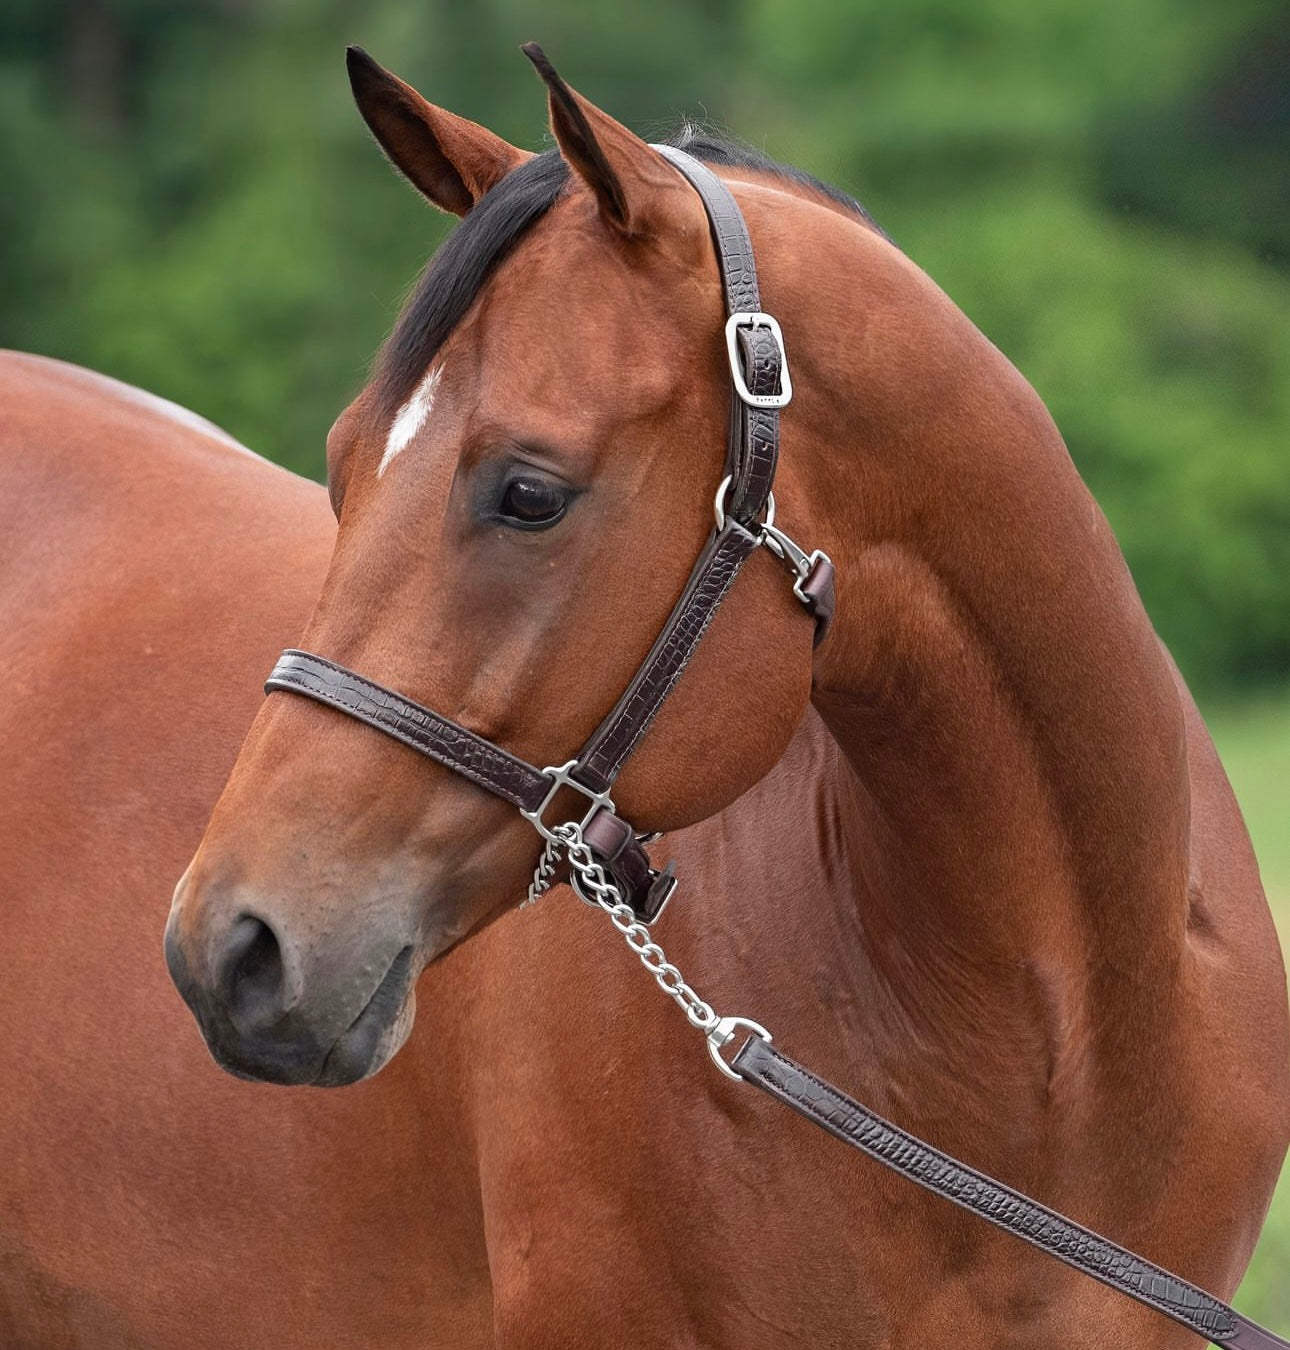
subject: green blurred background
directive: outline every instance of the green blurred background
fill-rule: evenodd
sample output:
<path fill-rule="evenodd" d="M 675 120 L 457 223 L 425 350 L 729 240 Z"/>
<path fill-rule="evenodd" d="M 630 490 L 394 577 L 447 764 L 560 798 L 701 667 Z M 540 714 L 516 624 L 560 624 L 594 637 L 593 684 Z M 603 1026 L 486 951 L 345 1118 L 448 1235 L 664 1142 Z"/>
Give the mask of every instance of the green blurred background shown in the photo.
<path fill-rule="evenodd" d="M 544 144 L 544 97 L 516 44 L 536 37 L 577 87 L 642 132 L 664 131 L 684 114 L 712 122 L 853 192 L 1036 384 L 1119 535 L 1151 614 L 1203 702 L 1248 815 L 1283 932 L 1290 933 L 1290 15 L 1285 4 L 1254 0 L 655 0 L 626 9 L 589 1 L 435 0 L 5 0 L 0 19 L 0 344 L 56 355 L 119 376 L 199 411 L 296 471 L 321 476 L 325 430 L 354 392 L 409 283 L 448 226 L 386 170 L 350 104 L 341 58 L 344 42 L 358 41 L 437 101 L 532 149 Z M 1254 1315 L 1290 1331 L 1290 1184 L 1284 1186 L 1240 1301 Z"/>

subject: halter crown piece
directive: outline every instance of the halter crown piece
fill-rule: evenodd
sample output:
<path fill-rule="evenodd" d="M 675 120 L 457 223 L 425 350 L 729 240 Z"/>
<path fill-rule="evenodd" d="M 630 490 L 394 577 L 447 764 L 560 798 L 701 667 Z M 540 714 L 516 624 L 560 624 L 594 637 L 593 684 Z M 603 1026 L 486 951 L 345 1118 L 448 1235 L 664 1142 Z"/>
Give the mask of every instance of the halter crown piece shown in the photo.
<path fill-rule="evenodd" d="M 605 912 L 661 987 L 705 1036 L 712 1059 L 727 1077 L 751 1083 L 858 1151 L 1228 1350 L 1290 1350 L 1290 1345 L 1205 1291 L 901 1130 L 777 1050 L 766 1029 L 744 1017 L 721 1017 L 689 987 L 648 932 L 675 887 L 671 864 L 661 872 L 650 866 L 642 838 L 617 814 L 610 793 L 617 776 L 683 672 L 743 564 L 758 546 L 765 547 L 793 573 L 793 592 L 816 621 L 816 643 L 823 639 L 834 610 L 834 568 L 825 553 L 805 551 L 774 524 L 773 482 L 778 456 L 779 412 L 793 396 L 782 334 L 776 319 L 762 311 L 751 244 L 741 212 L 725 184 L 703 164 L 674 147 L 654 146 L 695 187 L 707 211 L 720 267 L 727 315 L 725 335 L 732 381 L 730 432 L 723 480 L 715 493 L 715 527 L 666 623 L 626 690 L 575 758 L 541 770 L 445 717 L 324 658 L 294 649 L 285 651 L 266 682 L 266 690 L 301 694 L 369 724 L 516 806 L 545 841 L 528 899 L 535 899 L 551 885 L 558 855 L 566 854 L 575 891 Z M 546 818 L 563 788 L 574 789 L 588 801 L 582 819 L 551 825 Z M 747 1033 L 733 1057 L 722 1056 L 740 1033 Z"/>
<path fill-rule="evenodd" d="M 517 807 L 542 836 L 546 846 L 528 896 L 533 900 L 551 884 L 559 841 L 546 816 L 564 787 L 579 791 L 589 804 L 578 826 L 596 861 L 606 868 L 639 921 L 653 923 L 676 887 L 671 865 L 661 871 L 652 868 L 640 837 L 617 813 L 611 795 L 614 782 L 684 670 L 746 559 L 763 545 L 793 573 L 793 592 L 816 621 L 816 643 L 823 639 L 834 610 L 834 569 L 827 554 L 803 550 L 774 523 L 773 484 L 779 450 L 779 411 L 791 400 L 792 388 L 782 333 L 776 319 L 762 311 L 753 251 L 742 214 L 726 185 L 701 162 L 673 147 L 655 146 L 692 184 L 705 204 L 719 262 L 726 309 L 725 339 L 732 379 L 730 431 L 723 479 L 716 493 L 715 527 L 665 625 L 625 691 L 574 759 L 541 770 L 448 718 L 323 657 L 293 649 L 284 652 L 265 684 L 266 692 L 289 691 L 315 699 L 368 724 L 455 771 Z"/>

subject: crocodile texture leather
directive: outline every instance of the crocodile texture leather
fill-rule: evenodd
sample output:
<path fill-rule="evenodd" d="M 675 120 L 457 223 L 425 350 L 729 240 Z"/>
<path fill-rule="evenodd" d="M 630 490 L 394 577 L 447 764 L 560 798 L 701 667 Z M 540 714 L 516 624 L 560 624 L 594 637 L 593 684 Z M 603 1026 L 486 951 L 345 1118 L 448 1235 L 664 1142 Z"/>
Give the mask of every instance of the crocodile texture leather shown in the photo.
<path fill-rule="evenodd" d="M 655 148 L 689 181 L 703 201 L 709 220 L 722 283 L 727 314 L 760 312 L 761 301 L 753 248 L 742 213 L 726 184 L 704 164 L 674 147 L 656 144 Z M 779 410 L 749 407 L 733 390 L 726 467 L 731 480 L 727 502 L 728 513 L 747 527 L 760 518 L 766 506 L 776 470 L 779 438 Z M 777 393 L 782 375 L 780 348 L 767 328 L 738 328 L 737 341 L 746 385 L 755 394 Z"/>
<path fill-rule="evenodd" d="M 539 770 L 447 718 L 330 661 L 299 650 L 289 649 L 284 652 L 265 683 L 265 692 L 289 691 L 323 702 L 383 732 L 462 775 L 496 795 L 527 811 L 539 807 L 551 784 Z"/>
<path fill-rule="evenodd" d="M 1229 1350 L 1286 1350 L 1290 1346 L 1290 1342 L 1277 1336 L 1236 1311 L 1234 1315 L 1237 1326 L 1234 1333 L 1220 1343 Z"/>
<path fill-rule="evenodd" d="M 1203 1290 L 931 1146 L 886 1121 L 783 1054 L 759 1036 L 751 1036 L 731 1061 L 735 1072 L 842 1140 L 921 1186 L 940 1195 L 1126 1295 L 1152 1307 L 1218 1345 L 1244 1350 L 1288 1350 L 1290 1344 L 1252 1323 Z"/>
<path fill-rule="evenodd" d="M 779 413 L 777 409 L 754 408 L 745 404 L 736 393 L 732 393 L 732 426 L 727 466 L 732 481 L 728 497 L 728 513 L 748 527 L 761 518 L 769 498 L 777 467 L 779 443 Z M 746 384 L 754 394 L 767 394 L 779 392 L 782 373 L 779 345 L 768 328 L 738 328 L 736 345 L 741 357 Z"/>
<path fill-rule="evenodd" d="M 656 144 L 652 147 L 671 163 L 692 185 L 703 201 L 708 215 L 724 292 L 726 314 L 760 311 L 761 302 L 753 249 L 742 214 L 728 187 L 709 167 L 689 154 L 674 147 Z"/>
<path fill-rule="evenodd" d="M 620 699 L 584 747 L 574 773 L 578 780 L 597 792 L 607 790 L 685 668 L 745 560 L 757 546 L 757 540 L 733 520 L 728 520 L 722 531 L 714 536 L 702 553 L 687 586 L 645 660 Z"/>

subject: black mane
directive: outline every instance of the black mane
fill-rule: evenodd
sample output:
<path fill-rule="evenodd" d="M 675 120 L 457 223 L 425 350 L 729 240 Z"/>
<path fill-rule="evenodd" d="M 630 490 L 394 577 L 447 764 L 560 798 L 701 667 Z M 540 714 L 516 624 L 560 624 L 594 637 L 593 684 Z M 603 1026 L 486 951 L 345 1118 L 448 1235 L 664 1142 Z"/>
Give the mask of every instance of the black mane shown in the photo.
<path fill-rule="evenodd" d="M 571 174 L 557 150 L 549 150 L 512 171 L 473 207 L 430 259 L 395 327 L 378 355 L 375 372 L 383 403 L 389 410 L 403 403 L 424 374 L 438 349 L 467 312 L 486 280 L 533 223 L 552 207 Z M 865 209 L 851 196 L 794 167 L 782 165 L 754 148 L 687 124 L 665 142 L 715 166 L 748 169 L 779 178 L 822 196 L 877 228 Z"/>

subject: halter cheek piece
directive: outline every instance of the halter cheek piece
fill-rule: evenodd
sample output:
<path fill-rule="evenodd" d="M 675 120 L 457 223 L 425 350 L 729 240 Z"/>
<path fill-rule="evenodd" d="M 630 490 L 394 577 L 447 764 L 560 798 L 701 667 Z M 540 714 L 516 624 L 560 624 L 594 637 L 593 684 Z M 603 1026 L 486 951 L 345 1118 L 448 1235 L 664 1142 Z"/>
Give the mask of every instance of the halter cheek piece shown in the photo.
<path fill-rule="evenodd" d="M 762 311 L 753 250 L 742 215 L 727 186 L 701 162 L 672 147 L 655 146 L 695 187 L 707 211 L 718 258 L 727 315 L 725 335 L 732 379 L 731 412 L 725 474 L 715 496 L 716 525 L 665 625 L 623 694 L 575 758 L 562 765 L 539 769 L 445 717 L 324 658 L 294 649 L 285 651 L 266 682 L 266 692 L 287 691 L 310 697 L 371 725 L 516 806 L 548 844 L 530 899 L 549 884 L 554 837 L 546 816 L 561 788 L 573 788 L 589 801 L 580 829 L 596 858 L 610 872 L 639 920 L 653 922 L 676 886 L 670 866 L 660 873 L 651 866 L 639 837 L 617 813 L 610 795 L 614 782 L 684 670 L 746 559 L 762 545 L 792 571 L 794 593 L 816 621 L 816 643 L 824 637 L 834 609 L 834 575 L 831 560 L 818 550 L 808 554 L 775 525 L 772 488 L 778 458 L 780 409 L 791 400 L 792 389 L 781 330 L 775 319 Z"/>
<path fill-rule="evenodd" d="M 294 649 L 283 653 L 265 687 L 305 695 L 371 725 L 516 806 L 546 841 L 529 898 L 535 898 L 551 883 L 556 855 L 564 849 L 578 894 L 606 911 L 644 964 L 707 1039 L 710 1054 L 727 1076 L 750 1082 L 850 1145 L 917 1183 L 1228 1350 L 1290 1350 L 1290 1345 L 1203 1290 L 899 1129 L 777 1050 L 768 1031 L 743 1017 L 719 1017 L 683 980 L 642 926 L 656 918 L 675 886 L 670 866 L 661 873 L 651 868 L 640 837 L 616 814 L 609 790 L 684 670 L 721 602 L 753 549 L 763 545 L 794 573 L 793 592 L 815 619 L 817 643 L 826 631 L 834 606 L 834 567 L 822 551 L 807 553 L 775 525 L 772 489 L 778 454 L 779 412 L 793 393 L 779 325 L 762 311 L 751 245 L 741 213 L 726 186 L 704 165 L 676 148 L 655 146 L 696 188 L 707 211 L 718 256 L 728 318 L 724 327 L 733 385 L 725 476 L 716 493 L 716 525 L 663 629 L 627 688 L 575 759 L 540 770 L 464 727 L 331 661 Z M 550 825 L 545 817 L 566 786 L 582 794 L 589 804 L 580 822 Z M 741 1030 L 750 1033 L 729 1062 L 721 1054 Z"/>

